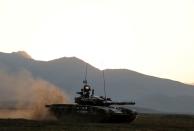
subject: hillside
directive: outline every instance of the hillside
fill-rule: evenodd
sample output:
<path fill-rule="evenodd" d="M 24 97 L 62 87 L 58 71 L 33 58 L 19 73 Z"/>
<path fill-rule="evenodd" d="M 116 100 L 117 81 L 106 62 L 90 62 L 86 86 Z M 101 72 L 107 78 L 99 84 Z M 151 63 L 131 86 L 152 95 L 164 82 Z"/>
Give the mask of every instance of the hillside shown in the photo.
<path fill-rule="evenodd" d="M 136 101 L 138 107 L 146 108 L 160 111 L 165 112 L 181 113 L 194 114 L 194 105 L 192 104 L 194 100 L 194 86 L 185 84 L 179 82 L 166 79 L 163 79 L 143 74 L 129 70 L 125 69 L 106 69 L 105 72 L 107 91 L 107 95 L 113 99 L 119 101 L 126 100 L 124 101 L 131 100 Z M 68 93 L 72 100 L 74 99 L 75 92 L 79 91 L 82 85 L 82 81 L 84 77 L 85 62 L 75 57 L 65 57 L 49 61 L 37 61 L 33 59 L 26 53 L 22 52 L 23 55 L 19 55 L 22 53 L 0 53 L 0 72 L 3 71 L 12 74 L 19 71 L 26 70 L 30 72 L 34 78 L 40 78 L 49 82 L 59 87 Z M 103 88 L 102 71 L 96 68 L 89 64 L 88 69 L 88 81 L 96 91 L 96 95 L 103 95 Z M 1 80 L 0 78 L 0 86 L 3 86 Z M 0 94 L 3 94 L 2 90 Z"/>

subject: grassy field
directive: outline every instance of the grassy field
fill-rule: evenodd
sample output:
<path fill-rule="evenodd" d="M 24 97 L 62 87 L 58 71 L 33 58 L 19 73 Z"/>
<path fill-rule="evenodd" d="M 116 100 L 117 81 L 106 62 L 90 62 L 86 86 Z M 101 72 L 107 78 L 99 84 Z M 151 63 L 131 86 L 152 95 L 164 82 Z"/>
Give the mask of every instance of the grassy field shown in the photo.
<path fill-rule="evenodd" d="M 133 123 L 129 124 L 117 124 L 97 123 L 66 123 L 58 121 L 36 121 L 20 119 L 0 119 L 0 131 L 131 131 L 129 130 L 136 131 L 194 131 L 194 116 L 180 115 L 149 115 L 143 114 L 138 116 L 138 117 Z"/>

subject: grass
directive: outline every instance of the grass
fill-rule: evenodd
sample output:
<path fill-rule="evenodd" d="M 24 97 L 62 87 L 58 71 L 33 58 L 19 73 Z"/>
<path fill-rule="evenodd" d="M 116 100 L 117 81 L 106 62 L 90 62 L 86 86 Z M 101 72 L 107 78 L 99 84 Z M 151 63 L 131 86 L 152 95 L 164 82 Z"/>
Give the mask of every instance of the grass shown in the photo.
<path fill-rule="evenodd" d="M 121 124 L 101 123 L 82 123 L 84 122 L 78 123 L 65 123 L 61 121 L 37 121 L 21 119 L 0 119 L 0 131 L 131 131 L 129 130 L 136 131 L 194 131 L 194 116 L 182 115 L 173 115 L 145 114 L 140 114 L 136 120 L 130 124 Z"/>

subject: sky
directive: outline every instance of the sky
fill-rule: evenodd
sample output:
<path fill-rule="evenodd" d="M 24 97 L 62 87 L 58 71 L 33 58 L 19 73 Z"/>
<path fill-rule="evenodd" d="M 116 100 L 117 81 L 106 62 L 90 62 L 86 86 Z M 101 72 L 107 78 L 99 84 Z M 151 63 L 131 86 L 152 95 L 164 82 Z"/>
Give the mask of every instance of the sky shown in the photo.
<path fill-rule="evenodd" d="M 21 50 L 25 51 L 37 60 L 42 60 L 46 61 L 62 57 L 70 57 L 75 56 L 91 64 L 100 69 L 114 68 L 125 68 L 149 75 L 170 79 L 187 83 L 194 83 L 194 0 L 0 0 L 0 52 L 15 52 Z"/>

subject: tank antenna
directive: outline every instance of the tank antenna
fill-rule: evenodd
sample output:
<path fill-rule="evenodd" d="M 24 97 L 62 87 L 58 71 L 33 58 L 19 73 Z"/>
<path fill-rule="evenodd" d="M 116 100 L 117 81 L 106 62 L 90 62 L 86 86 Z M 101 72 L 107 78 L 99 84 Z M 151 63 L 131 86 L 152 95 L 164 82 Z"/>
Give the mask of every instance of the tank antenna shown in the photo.
<path fill-rule="evenodd" d="M 103 82 L 104 90 L 104 94 L 105 100 L 107 100 L 106 95 L 106 87 L 105 78 L 104 69 L 103 71 Z"/>
<path fill-rule="evenodd" d="M 87 84 L 87 68 L 88 64 L 86 62 L 85 73 L 84 79 L 83 83 L 86 84 Z"/>

